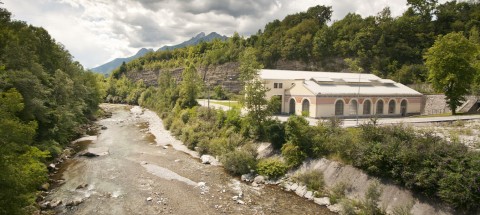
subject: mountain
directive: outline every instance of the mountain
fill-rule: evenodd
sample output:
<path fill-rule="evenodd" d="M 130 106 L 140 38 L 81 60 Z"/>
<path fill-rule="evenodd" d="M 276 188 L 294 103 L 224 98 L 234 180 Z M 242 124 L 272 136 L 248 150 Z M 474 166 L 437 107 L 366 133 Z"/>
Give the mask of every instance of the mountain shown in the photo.
<path fill-rule="evenodd" d="M 123 62 L 127 63 L 135 59 L 142 57 L 146 54 L 155 51 L 152 49 L 141 48 L 135 55 L 125 58 L 117 58 L 109 62 L 97 67 L 91 69 L 92 71 L 103 74 L 107 74 L 111 73 L 114 69 L 118 68 Z M 205 42 L 209 42 L 215 39 L 225 40 L 229 37 L 213 32 L 207 35 L 203 31 L 197 35 L 189 40 L 176 45 L 169 46 L 165 46 L 161 47 L 158 51 L 171 50 L 188 46 L 195 45 L 203 41 Z"/>
<path fill-rule="evenodd" d="M 159 50 L 160 51 L 178 49 L 176 48 L 182 48 L 184 47 L 198 44 L 203 41 L 205 42 L 209 42 L 215 39 L 226 40 L 228 37 L 219 34 L 215 32 L 213 32 L 207 35 L 206 36 L 204 32 L 202 32 L 197 35 L 189 40 L 176 45 L 168 46 L 164 46 L 157 50 Z"/>
<path fill-rule="evenodd" d="M 151 49 L 141 48 L 135 55 L 125 58 L 117 58 L 109 62 L 97 67 L 91 69 L 92 71 L 103 74 L 108 74 L 112 71 L 120 66 L 123 62 L 127 63 L 133 60 L 141 57 L 145 55 L 150 52 L 152 52 L 155 50 Z"/>

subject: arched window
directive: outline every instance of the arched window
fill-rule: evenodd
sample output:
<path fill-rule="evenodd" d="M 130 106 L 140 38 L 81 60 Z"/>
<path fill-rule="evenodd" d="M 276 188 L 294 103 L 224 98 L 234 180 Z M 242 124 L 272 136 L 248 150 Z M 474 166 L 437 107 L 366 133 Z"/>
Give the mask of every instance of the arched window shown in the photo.
<path fill-rule="evenodd" d="M 388 114 L 395 114 L 396 104 L 394 100 L 390 100 L 388 108 Z"/>
<path fill-rule="evenodd" d="M 291 98 L 289 104 L 289 114 L 295 114 L 295 103 L 296 103 L 294 98 Z"/>
<path fill-rule="evenodd" d="M 366 115 L 370 115 L 371 113 L 371 101 L 369 100 L 365 100 L 363 104 L 363 114 Z"/>
<path fill-rule="evenodd" d="M 302 115 L 304 115 L 309 116 L 310 104 L 309 100 L 305 99 L 304 99 L 302 103 Z"/>
<path fill-rule="evenodd" d="M 383 110 L 384 108 L 384 104 L 383 100 L 378 100 L 377 102 L 376 109 L 376 113 L 377 115 L 381 115 L 385 112 Z"/>
<path fill-rule="evenodd" d="M 407 116 L 407 100 L 402 100 L 401 105 L 400 111 L 402 116 Z"/>
<path fill-rule="evenodd" d="M 358 113 L 358 102 L 355 100 L 351 100 L 350 103 L 350 115 L 357 115 Z"/>
<path fill-rule="evenodd" d="M 335 104 L 335 115 L 343 115 L 344 113 L 344 102 L 342 100 L 338 100 Z"/>

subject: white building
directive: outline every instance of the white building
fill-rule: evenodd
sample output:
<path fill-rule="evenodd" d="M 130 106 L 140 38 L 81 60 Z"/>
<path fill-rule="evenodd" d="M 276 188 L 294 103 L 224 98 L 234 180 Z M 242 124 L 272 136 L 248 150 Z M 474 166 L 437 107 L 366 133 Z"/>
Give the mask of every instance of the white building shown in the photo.
<path fill-rule="evenodd" d="M 382 79 L 372 74 L 325 72 L 296 71 L 284 70 L 272 70 L 264 69 L 260 71 L 259 77 L 263 80 L 266 87 L 270 89 L 266 94 L 268 99 L 274 96 L 278 96 L 282 100 L 281 112 L 287 114 L 294 114 L 298 115 L 305 114 L 310 117 L 321 118 L 325 118 L 334 116 L 344 118 L 354 118 L 357 114 L 361 117 L 368 117 L 375 115 L 380 117 L 401 116 L 420 114 L 422 98 L 422 94 L 404 85 L 388 79 Z"/>

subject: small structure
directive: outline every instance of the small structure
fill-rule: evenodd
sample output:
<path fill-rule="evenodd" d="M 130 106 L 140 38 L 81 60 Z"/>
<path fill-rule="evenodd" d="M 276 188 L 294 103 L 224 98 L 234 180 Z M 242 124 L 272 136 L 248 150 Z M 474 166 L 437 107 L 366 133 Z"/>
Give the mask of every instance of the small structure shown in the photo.
<path fill-rule="evenodd" d="M 404 85 L 388 79 L 382 79 L 372 74 L 348 73 L 326 72 L 297 71 L 285 70 L 272 70 L 264 69 L 260 71 L 259 77 L 263 80 L 266 87 L 270 89 L 266 94 L 267 99 L 277 96 L 281 102 L 281 113 L 288 114 L 305 115 L 310 117 L 319 118 L 337 117 L 344 118 L 367 117 L 375 116 L 384 117 L 396 117 L 420 114 L 422 98 L 422 94 Z"/>

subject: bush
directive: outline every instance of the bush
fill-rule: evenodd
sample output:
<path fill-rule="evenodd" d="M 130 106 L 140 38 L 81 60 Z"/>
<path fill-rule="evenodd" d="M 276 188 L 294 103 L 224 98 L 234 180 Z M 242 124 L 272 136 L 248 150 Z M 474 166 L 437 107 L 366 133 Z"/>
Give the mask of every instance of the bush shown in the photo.
<path fill-rule="evenodd" d="M 256 154 L 249 149 L 247 148 L 241 148 L 227 153 L 220 157 L 220 160 L 224 166 L 224 167 L 227 171 L 228 172 L 233 175 L 240 175 L 250 173 L 250 171 L 256 169 Z"/>
<path fill-rule="evenodd" d="M 335 204 L 339 202 L 341 199 L 345 198 L 345 193 L 349 186 L 347 183 L 343 182 L 338 182 L 332 187 L 330 191 L 330 196 L 329 194 L 331 204 Z"/>
<path fill-rule="evenodd" d="M 290 143 L 287 143 L 283 145 L 281 151 L 282 151 L 282 155 L 285 159 L 289 167 L 296 167 L 300 165 L 307 156 L 306 155 L 306 154 L 301 151 L 298 146 L 296 146 Z"/>
<path fill-rule="evenodd" d="M 282 176 L 287 172 L 288 168 L 288 167 L 283 160 L 282 160 L 278 157 L 270 157 L 272 158 L 261 159 L 257 165 L 257 171 L 259 174 L 267 176 L 274 179 Z"/>
<path fill-rule="evenodd" d="M 284 123 L 278 120 L 270 120 L 266 122 L 266 129 L 265 127 L 267 137 L 269 142 L 273 144 L 271 145 L 276 149 L 281 149 L 286 140 L 285 139 L 285 127 Z"/>
<path fill-rule="evenodd" d="M 164 128 L 167 130 L 170 130 L 170 128 L 173 122 L 173 118 L 174 119 L 172 115 L 171 114 L 167 116 L 163 121 Z"/>
<path fill-rule="evenodd" d="M 317 170 L 311 170 L 309 171 L 303 172 L 298 174 L 294 176 L 294 180 L 305 185 L 308 189 L 308 190 L 315 191 L 322 193 L 325 185 L 323 173 Z"/>

